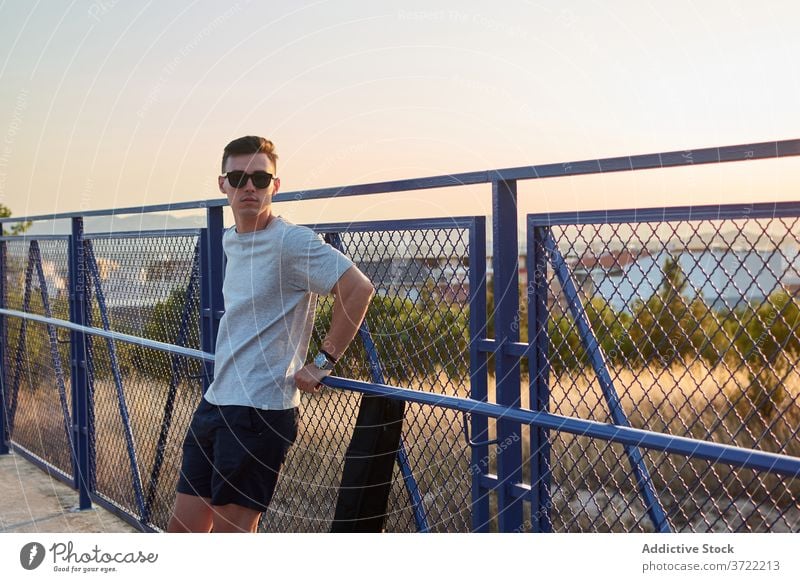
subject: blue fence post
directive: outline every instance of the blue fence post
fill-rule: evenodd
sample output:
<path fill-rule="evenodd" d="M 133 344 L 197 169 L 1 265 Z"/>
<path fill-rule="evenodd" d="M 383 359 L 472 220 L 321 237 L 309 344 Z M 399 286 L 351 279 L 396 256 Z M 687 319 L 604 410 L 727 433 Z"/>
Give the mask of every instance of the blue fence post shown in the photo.
<path fill-rule="evenodd" d="M 6 320 L 5 316 L 0 315 L 0 455 L 5 455 L 10 453 L 8 444 L 9 438 L 6 421 L 7 415 L 7 403 L 5 387 L 6 383 L 7 363 L 6 353 L 7 345 L 7 335 Z M 0 308 L 7 308 L 6 287 L 6 242 L 0 239 Z M 4 235 L 2 223 L 0 223 L 0 237 Z"/>
<path fill-rule="evenodd" d="M 548 282 L 547 278 L 548 260 L 545 247 L 546 227 L 535 227 L 529 224 L 527 230 L 527 264 L 528 280 L 527 284 L 528 312 L 528 343 L 531 349 L 528 359 L 530 388 L 530 408 L 535 411 L 549 412 L 550 394 L 549 390 L 548 329 Z M 548 429 L 532 425 L 530 429 L 531 503 L 531 532 L 552 532 L 550 509 L 552 504 L 550 496 L 551 475 L 550 464 L 551 448 Z"/>
<path fill-rule="evenodd" d="M 492 184 L 493 234 L 494 311 L 494 326 L 496 345 L 494 354 L 496 386 L 496 402 L 502 405 L 519 407 L 521 398 L 520 363 L 519 357 L 510 353 L 509 344 L 519 342 L 519 283 L 518 270 L 519 256 L 517 226 L 517 187 L 515 179 L 507 181 L 494 179 Z M 521 428 L 519 424 L 500 418 L 497 422 L 497 506 L 499 532 L 521 531 L 523 522 L 522 497 L 516 495 L 515 486 L 522 482 Z"/>
<path fill-rule="evenodd" d="M 207 353 L 214 353 L 220 320 L 224 312 L 224 302 L 222 292 L 222 287 L 224 275 L 224 254 L 222 246 L 222 238 L 224 229 L 223 212 L 222 207 L 216 206 L 207 208 L 207 226 L 201 234 L 201 260 L 200 264 L 201 288 L 201 350 Z M 204 362 L 203 387 L 203 394 L 207 390 L 213 376 L 213 362 Z"/>
<path fill-rule="evenodd" d="M 91 472 L 95 464 L 90 457 L 91 424 L 89 408 L 91 404 L 87 371 L 88 358 L 85 334 L 81 331 L 70 330 L 72 409 L 72 434 L 75 451 L 73 460 L 75 487 L 79 492 L 79 506 L 81 510 L 91 509 L 91 485 L 94 481 Z M 69 279 L 70 321 L 81 326 L 87 326 L 85 291 L 85 270 L 83 228 L 83 219 L 79 217 L 71 218 L 71 235 L 69 239 L 69 255 L 68 259 Z"/>
<path fill-rule="evenodd" d="M 477 217 L 469 233 L 469 295 L 470 361 L 470 398 L 484 402 L 488 402 L 488 360 L 487 353 L 479 348 L 481 340 L 485 339 L 487 334 L 486 251 L 486 224 L 485 217 Z M 472 477 L 472 521 L 471 532 L 490 532 L 489 500 L 490 489 L 483 486 L 481 478 L 487 467 L 484 462 L 488 460 L 488 445 L 471 446 L 471 458 L 470 473 Z M 483 441 L 488 438 L 488 420 L 486 416 L 475 414 L 471 416 L 471 428 L 473 437 Z"/>

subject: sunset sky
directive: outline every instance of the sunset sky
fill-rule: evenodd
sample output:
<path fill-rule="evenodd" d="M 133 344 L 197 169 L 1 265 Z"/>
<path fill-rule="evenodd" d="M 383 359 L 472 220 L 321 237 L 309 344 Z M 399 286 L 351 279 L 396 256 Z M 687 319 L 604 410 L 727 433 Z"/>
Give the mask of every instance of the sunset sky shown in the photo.
<path fill-rule="evenodd" d="M 111 0 L 59 2 L 0 0 L 0 202 L 22 215 L 219 198 L 216 182 L 222 147 L 235 136 L 260 133 L 276 142 L 283 191 L 582 159 L 795 138 L 800 137 L 800 79 L 798 71 L 800 9 L 797 2 L 512 1 L 490 4 L 483 2 L 250 1 L 142 2 Z M 521 212 L 798 199 L 800 159 L 782 160 L 530 182 L 520 185 Z M 297 222 L 487 213 L 491 206 L 488 186 L 279 205 L 275 211 Z"/>

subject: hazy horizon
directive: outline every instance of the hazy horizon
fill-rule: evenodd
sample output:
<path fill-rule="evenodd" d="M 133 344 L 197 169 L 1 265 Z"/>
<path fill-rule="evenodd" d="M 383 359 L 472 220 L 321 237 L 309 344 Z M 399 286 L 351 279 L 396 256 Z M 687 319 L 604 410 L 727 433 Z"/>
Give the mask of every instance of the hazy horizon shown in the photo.
<path fill-rule="evenodd" d="M 800 138 L 800 85 L 792 56 L 800 54 L 800 40 L 793 30 L 800 6 L 788 1 L 755 5 L 744 2 L 561 2 L 557 3 L 509 2 L 492 12 L 481 2 L 406 2 L 396 6 L 354 1 L 278 2 L 265 6 L 245 0 L 223 7 L 208 0 L 167 4 L 77 0 L 63 7 L 11 0 L 0 3 L 0 173 L 0 200 L 17 216 L 159 204 L 219 198 L 216 182 L 222 146 L 240 134 L 263 134 L 276 142 L 283 192 L 508 167 Z M 519 182 L 520 213 L 532 212 L 795 200 L 800 160 L 787 159 Z M 276 211 L 300 222 L 486 214 L 491 210 L 490 185 L 276 204 Z"/>

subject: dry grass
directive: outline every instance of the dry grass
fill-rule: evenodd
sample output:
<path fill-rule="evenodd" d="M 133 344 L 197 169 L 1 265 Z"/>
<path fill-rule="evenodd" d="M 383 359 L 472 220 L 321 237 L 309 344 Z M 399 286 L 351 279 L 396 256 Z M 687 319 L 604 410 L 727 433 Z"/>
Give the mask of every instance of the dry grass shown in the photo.
<path fill-rule="evenodd" d="M 645 368 L 640 370 L 622 368 L 609 371 L 626 415 L 632 426 L 672 435 L 800 457 L 800 441 L 797 433 L 800 426 L 800 374 L 792 368 L 773 393 L 782 396 L 769 415 L 762 413 L 754 396 L 754 384 L 745 368 L 732 372 L 722 365 L 711 369 L 701 361 L 688 366 L 675 365 L 668 369 Z M 797 507 L 800 496 L 800 480 L 662 453 L 643 451 L 660 500 L 674 525 L 692 530 L 728 530 L 799 529 L 800 521 Z M 635 498 L 636 490 L 629 463 L 622 447 L 580 436 L 551 433 L 554 502 L 561 505 L 560 520 L 567 529 L 613 529 L 617 520 L 648 530 L 641 503 Z M 605 399 L 593 371 L 579 374 L 571 373 L 551 379 L 551 413 L 611 423 Z M 573 500 L 588 495 L 581 505 L 599 505 L 595 512 L 605 515 L 586 522 Z M 530 440 L 523 433 L 523 459 L 528 454 Z M 523 406 L 528 406 L 528 394 L 523 394 Z"/>
<path fill-rule="evenodd" d="M 750 380 L 745 370 L 731 374 L 722 367 L 710 369 L 699 362 L 688 368 L 611 369 L 611 376 L 631 425 L 680 436 L 799 456 L 800 374 L 793 369 L 783 384 L 784 396 L 769 419 L 759 412 L 748 391 Z M 691 530 L 800 528 L 800 518 L 780 514 L 797 506 L 800 490 L 797 480 L 648 451 L 645 458 L 660 498 L 674 525 Z M 301 434 L 293 447 L 265 523 L 274 531 L 326 531 L 332 518 L 345 450 L 355 421 L 359 395 L 328 390 L 318 397 L 304 398 Z M 551 432 L 552 516 L 557 530 L 648 530 L 623 447 L 580 436 Z M 461 413 L 412 404 L 406 406 L 405 445 L 434 531 L 464 531 L 470 528 L 470 450 L 463 440 Z M 110 378 L 95 383 L 97 492 L 134 513 L 138 513 L 128 452 L 115 385 Z M 132 373 L 124 379 L 126 401 L 144 494 L 147 498 L 162 419 L 167 387 Z M 53 451 L 67 448 L 57 391 L 48 386 L 32 391 L 22 385 L 15 436 L 34 435 L 23 444 L 64 465 L 63 453 L 53 457 Z M 163 467 L 153 500 L 151 520 L 163 528 L 169 515 L 181 457 L 181 444 L 200 393 L 196 387 L 182 386 L 177 395 L 175 413 L 165 446 Z M 608 407 L 592 372 L 551 377 L 551 413 L 608 422 Z M 387 530 L 413 531 L 414 523 L 400 475 L 396 471 Z M 454 385 L 443 374 L 408 386 L 415 389 L 466 396 L 468 385 Z M 529 479 L 530 429 L 522 426 L 522 448 L 525 477 Z M 495 400 L 495 381 L 489 377 L 489 401 Z M 496 457 L 491 453 L 487 470 L 495 472 Z M 528 390 L 523 390 L 522 406 L 528 408 Z M 740 522 L 732 523 L 730 513 L 741 516 Z M 490 421 L 490 438 L 494 437 L 494 422 Z"/>

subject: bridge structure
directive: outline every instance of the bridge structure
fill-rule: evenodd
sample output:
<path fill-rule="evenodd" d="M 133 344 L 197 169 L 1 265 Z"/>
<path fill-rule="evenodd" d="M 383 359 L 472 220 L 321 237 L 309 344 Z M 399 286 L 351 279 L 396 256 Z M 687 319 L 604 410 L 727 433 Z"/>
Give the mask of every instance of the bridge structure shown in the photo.
<path fill-rule="evenodd" d="M 329 531 L 348 446 L 365 397 L 405 403 L 384 531 L 459 532 L 800 531 L 800 380 L 799 376 L 800 202 L 785 202 L 583 211 L 519 215 L 517 185 L 524 180 L 750 161 L 800 155 L 800 139 L 463 173 L 277 194 L 274 203 L 484 184 L 491 189 L 492 215 L 307 225 L 348 256 L 369 276 L 378 291 L 356 338 L 321 396 L 303 396 L 302 433 L 289 454 L 273 503 L 260 524 L 265 531 Z M 222 314 L 224 198 L 184 203 L 0 219 L 0 380 L 0 455 L 13 450 L 78 490 L 81 508 L 102 505 L 144 532 L 164 530 L 173 503 L 183 440 L 192 413 L 213 377 L 214 342 Z M 89 217 L 205 210 L 203 228 L 91 232 L 83 227 Z M 8 225 L 28 221 L 66 226 L 62 234 L 9 234 Z M 332 300 L 319 297 L 313 342 L 318 342 L 329 326 Z"/>

